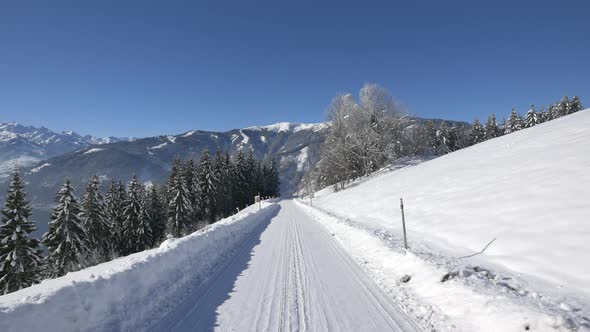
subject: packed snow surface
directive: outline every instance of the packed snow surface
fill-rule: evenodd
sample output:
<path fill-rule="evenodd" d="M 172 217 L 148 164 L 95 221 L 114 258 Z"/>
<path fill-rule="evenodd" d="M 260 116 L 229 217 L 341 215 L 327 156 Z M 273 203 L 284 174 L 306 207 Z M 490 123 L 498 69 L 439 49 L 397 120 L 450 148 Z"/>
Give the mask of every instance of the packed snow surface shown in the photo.
<path fill-rule="evenodd" d="M 424 163 L 372 178 L 339 192 L 323 195 L 315 200 L 314 205 L 374 229 L 386 230 L 399 235 L 401 230 L 399 199 L 403 197 L 410 245 L 424 243 L 431 245 L 450 257 L 458 257 L 477 253 L 492 240 L 496 239 L 483 253 L 467 260 L 499 269 L 524 277 L 546 291 L 562 295 L 572 294 L 587 300 L 590 296 L 590 222 L 590 110 L 585 110 L 464 149 Z"/>
<path fill-rule="evenodd" d="M 186 302 L 175 309 L 159 324 L 157 331 L 206 331 L 215 329 L 221 331 L 417 331 L 421 330 L 359 267 L 325 229 L 299 207 L 291 201 L 283 201 L 279 212 L 261 232 L 256 234 L 243 244 L 241 249 L 221 273 L 214 276 L 208 287 L 188 293 Z"/>

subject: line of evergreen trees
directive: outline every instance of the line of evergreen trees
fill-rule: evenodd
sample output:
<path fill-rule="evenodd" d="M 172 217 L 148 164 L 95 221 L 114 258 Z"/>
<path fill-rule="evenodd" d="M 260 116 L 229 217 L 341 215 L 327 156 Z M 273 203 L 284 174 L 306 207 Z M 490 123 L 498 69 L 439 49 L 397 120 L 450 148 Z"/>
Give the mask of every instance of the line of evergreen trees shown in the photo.
<path fill-rule="evenodd" d="M 39 282 L 44 278 L 52 278 L 119 257 L 155 247 L 168 237 L 179 237 L 190 233 L 207 224 L 228 216 L 240 209 L 254 203 L 254 196 L 275 197 L 280 195 L 279 186 L 278 167 L 274 160 L 267 164 L 255 159 L 251 153 L 247 156 L 240 150 L 233 161 L 228 153 L 217 150 L 213 159 L 206 149 L 198 162 L 192 159 L 174 161 L 167 185 L 142 185 L 135 174 L 125 188 L 121 181 L 111 181 L 104 197 L 99 177 L 93 176 L 87 185 L 81 201 L 76 198 L 71 180 L 67 179 L 57 194 L 48 229 L 40 241 L 30 236 L 36 228 L 31 219 L 31 209 L 19 171 L 15 170 L 9 187 L 0 227 L 0 294 L 6 294 Z M 47 246 L 47 256 L 43 256 L 40 244 Z"/>

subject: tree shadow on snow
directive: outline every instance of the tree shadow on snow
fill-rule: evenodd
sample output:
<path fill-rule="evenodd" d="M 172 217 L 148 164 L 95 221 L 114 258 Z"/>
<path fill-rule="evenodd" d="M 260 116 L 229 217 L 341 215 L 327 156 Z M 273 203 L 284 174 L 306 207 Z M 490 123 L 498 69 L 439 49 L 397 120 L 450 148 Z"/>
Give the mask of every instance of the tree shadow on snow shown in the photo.
<path fill-rule="evenodd" d="M 234 290 L 235 284 L 239 276 L 250 266 L 250 262 L 253 256 L 254 248 L 261 243 L 261 235 L 267 228 L 273 218 L 277 215 L 280 210 L 280 206 L 274 213 L 266 217 L 264 221 L 260 224 L 240 246 L 234 256 L 226 260 L 223 265 L 210 277 L 208 281 L 201 285 L 188 297 L 190 302 L 182 305 L 168 316 L 163 323 L 157 330 L 176 331 L 214 331 L 219 326 L 217 320 L 218 316 L 217 309 L 230 298 Z"/>

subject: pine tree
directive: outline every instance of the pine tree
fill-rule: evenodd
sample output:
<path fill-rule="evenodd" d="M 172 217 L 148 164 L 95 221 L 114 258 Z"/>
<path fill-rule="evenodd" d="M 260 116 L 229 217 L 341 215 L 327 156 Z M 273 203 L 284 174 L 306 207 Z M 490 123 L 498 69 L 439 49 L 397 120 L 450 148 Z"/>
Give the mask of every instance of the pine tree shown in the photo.
<path fill-rule="evenodd" d="M 524 122 L 524 127 L 527 128 L 534 126 L 540 123 L 540 120 L 538 114 L 536 113 L 534 105 L 531 105 L 530 109 L 529 110 L 526 114 Z"/>
<path fill-rule="evenodd" d="M 546 112 L 544 106 L 541 106 L 539 110 L 538 115 L 539 123 L 542 123 L 548 121 L 548 112 Z"/>
<path fill-rule="evenodd" d="M 222 180 L 223 181 L 220 185 L 223 189 L 224 198 L 223 211 L 224 217 L 231 215 L 235 209 L 235 203 L 233 199 L 233 185 L 234 166 L 231 160 L 230 154 L 226 152 L 224 158 L 223 166 L 224 174 Z"/>
<path fill-rule="evenodd" d="M 200 191 L 200 195 L 199 199 L 202 215 L 202 220 L 206 220 L 212 223 L 215 221 L 216 191 L 217 190 L 216 186 L 217 180 L 214 174 L 208 150 L 204 150 L 202 154 L 199 165 L 198 174 L 198 180 Z"/>
<path fill-rule="evenodd" d="M 438 130 L 437 133 L 437 153 L 440 154 L 446 154 L 452 151 L 450 145 L 449 134 L 449 130 L 445 122 L 443 121 L 440 125 Z"/>
<path fill-rule="evenodd" d="M 491 114 L 493 115 L 489 116 L 484 127 L 484 132 L 485 138 L 486 140 L 491 139 L 497 137 L 499 137 L 501 131 L 496 121 L 496 117 L 495 114 Z"/>
<path fill-rule="evenodd" d="M 82 224 L 86 231 L 87 237 L 87 246 L 92 252 L 97 263 L 103 262 L 108 260 L 109 256 L 113 249 L 111 235 L 111 229 L 112 225 L 107 216 L 101 191 L 99 178 L 95 175 L 87 185 L 82 202 L 82 211 L 81 216 Z"/>
<path fill-rule="evenodd" d="M 148 222 L 152 230 L 152 238 L 153 242 L 151 244 L 152 247 L 159 244 L 163 241 L 165 236 L 166 224 L 165 207 L 161 199 L 158 189 L 156 185 L 152 185 L 149 190 L 146 196 L 145 209 Z"/>
<path fill-rule="evenodd" d="M 571 112 L 574 113 L 583 110 L 583 106 L 582 105 L 579 97 L 578 96 L 574 96 L 571 105 Z"/>
<path fill-rule="evenodd" d="M 242 209 L 248 205 L 248 191 L 247 193 L 248 181 L 247 166 L 245 157 L 241 149 L 235 159 L 234 191 L 236 207 Z"/>
<path fill-rule="evenodd" d="M 185 178 L 179 174 L 175 176 L 171 174 L 169 182 L 168 194 L 169 198 L 167 209 L 167 232 L 170 236 L 178 238 L 187 233 L 191 228 L 191 219 L 193 215 L 193 208 L 190 199 L 190 193 L 186 185 Z"/>
<path fill-rule="evenodd" d="M 270 181 L 270 196 L 273 197 L 279 197 L 280 195 L 280 187 L 279 168 L 277 163 L 276 160 L 272 159 L 270 166 L 270 172 L 271 176 Z"/>
<path fill-rule="evenodd" d="M 196 224 L 198 220 L 200 220 L 203 218 L 201 208 L 200 195 L 200 191 L 201 193 L 198 177 L 198 169 L 193 158 L 189 158 L 184 165 L 179 165 L 180 169 L 180 172 L 184 178 L 185 183 L 189 193 L 189 199 L 192 209 L 192 215 L 189 217 L 193 224 Z"/>
<path fill-rule="evenodd" d="M 38 239 L 31 238 L 30 233 L 36 230 L 34 223 L 28 219 L 32 216 L 30 204 L 27 200 L 23 182 L 17 169 L 15 169 L 13 175 L 12 181 L 10 182 L 5 204 L 5 208 L 2 211 L 2 225 L 0 225 L 0 294 L 5 294 L 25 288 L 37 283 L 41 280 L 41 275 L 43 267 L 43 261 Z"/>
<path fill-rule="evenodd" d="M 215 217 L 225 217 L 226 208 L 225 208 L 227 192 L 227 187 L 229 183 L 227 179 L 227 169 L 225 165 L 225 159 L 221 150 L 217 148 L 213 161 L 213 165 L 212 165 L 214 176 L 216 180 L 216 186 L 215 209 Z"/>
<path fill-rule="evenodd" d="M 485 135 L 484 129 L 477 118 L 474 121 L 469 137 L 469 144 L 472 145 L 477 144 L 484 141 L 485 139 L 484 135 Z"/>
<path fill-rule="evenodd" d="M 509 134 L 516 131 L 522 129 L 522 120 L 520 117 L 517 113 L 515 108 L 513 108 L 511 112 L 507 123 L 506 124 L 504 128 L 504 134 Z"/>
<path fill-rule="evenodd" d="M 560 116 L 559 113 L 558 106 L 556 105 L 550 105 L 548 108 L 547 113 L 547 117 L 546 121 L 548 121 L 556 119 Z"/>
<path fill-rule="evenodd" d="M 125 251 L 123 246 L 124 212 L 124 204 L 126 200 L 125 188 L 120 180 L 117 184 L 115 181 L 111 181 L 105 198 L 106 212 L 106 216 L 111 226 L 110 232 L 111 244 L 114 253 L 121 254 Z"/>
<path fill-rule="evenodd" d="M 558 115 L 559 117 L 567 115 L 572 113 L 571 110 L 571 104 L 568 96 L 564 96 L 558 105 Z"/>
<path fill-rule="evenodd" d="M 127 196 L 127 201 L 125 202 L 124 217 L 124 222 L 123 237 L 124 241 L 123 245 L 125 249 L 124 253 L 129 254 L 141 251 L 150 248 L 153 242 L 152 230 L 146 216 L 145 210 L 143 204 L 143 191 L 136 175 L 134 175 L 128 185 Z"/>
<path fill-rule="evenodd" d="M 254 198 L 257 194 L 257 168 L 256 161 L 253 155 L 253 151 L 250 151 L 246 160 L 247 188 L 246 186 L 247 196 L 247 205 L 250 205 L 254 203 Z"/>
<path fill-rule="evenodd" d="M 89 251 L 86 245 L 86 232 L 80 219 L 82 208 L 78 202 L 74 195 L 74 190 L 69 179 L 66 180 L 56 197 L 57 206 L 53 210 L 48 231 L 43 236 L 42 242 L 48 249 L 48 255 L 47 260 L 49 277 L 58 277 L 70 272 L 78 270 L 85 266 L 83 259 Z"/>

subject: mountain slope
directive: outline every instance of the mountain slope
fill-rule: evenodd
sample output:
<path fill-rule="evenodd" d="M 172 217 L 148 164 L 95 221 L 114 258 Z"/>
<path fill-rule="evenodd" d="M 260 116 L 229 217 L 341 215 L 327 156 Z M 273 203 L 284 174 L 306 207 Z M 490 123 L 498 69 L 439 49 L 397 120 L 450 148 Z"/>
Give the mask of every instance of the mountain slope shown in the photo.
<path fill-rule="evenodd" d="M 99 138 L 88 135 L 82 136 L 74 132 L 56 132 L 43 127 L 25 126 L 12 122 L 10 123 L 0 123 L 0 176 L 5 176 L 13 168 L 18 165 L 20 167 L 27 167 L 35 164 L 42 160 L 68 152 L 93 145 L 98 145 L 128 139 L 115 137 L 103 138 Z"/>
<path fill-rule="evenodd" d="M 415 166 L 371 178 L 351 188 L 335 193 L 325 193 L 315 200 L 313 205 L 353 220 L 370 229 L 384 230 L 399 235 L 401 228 L 399 197 L 404 198 L 408 235 L 411 247 L 426 244 L 444 252 L 447 257 L 459 257 L 479 252 L 491 239 L 496 239 L 483 254 L 475 256 L 468 261 L 498 269 L 527 278 L 530 283 L 560 296 L 569 294 L 586 299 L 590 298 L 590 265 L 586 263 L 590 249 L 590 226 L 588 222 L 590 187 L 590 110 L 586 110 L 479 144 Z"/>

